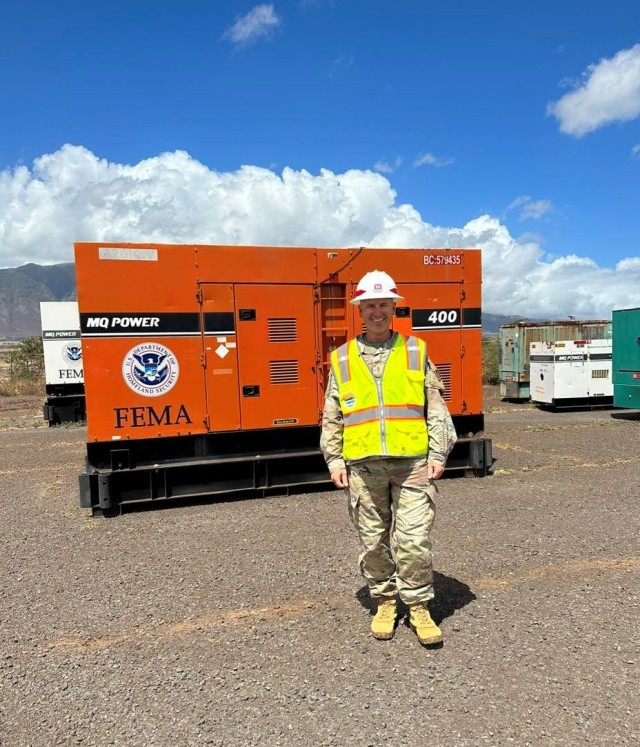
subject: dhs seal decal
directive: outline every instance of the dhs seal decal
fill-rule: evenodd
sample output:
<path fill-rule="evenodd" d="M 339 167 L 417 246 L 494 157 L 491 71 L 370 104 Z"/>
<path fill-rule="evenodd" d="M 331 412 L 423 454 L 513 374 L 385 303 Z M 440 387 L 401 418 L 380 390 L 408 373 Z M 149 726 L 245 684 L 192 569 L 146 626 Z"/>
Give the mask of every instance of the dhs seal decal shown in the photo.
<path fill-rule="evenodd" d="M 170 349 L 160 344 L 151 342 L 140 344 L 131 349 L 125 357 L 122 366 L 122 373 L 125 381 L 132 390 L 144 396 L 153 397 L 163 395 L 173 388 L 179 377 L 179 365 L 177 359 Z"/>
<path fill-rule="evenodd" d="M 82 358 L 82 351 L 80 342 L 70 342 L 65 345 L 62 351 L 62 356 L 65 361 L 70 364 L 79 362 Z"/>

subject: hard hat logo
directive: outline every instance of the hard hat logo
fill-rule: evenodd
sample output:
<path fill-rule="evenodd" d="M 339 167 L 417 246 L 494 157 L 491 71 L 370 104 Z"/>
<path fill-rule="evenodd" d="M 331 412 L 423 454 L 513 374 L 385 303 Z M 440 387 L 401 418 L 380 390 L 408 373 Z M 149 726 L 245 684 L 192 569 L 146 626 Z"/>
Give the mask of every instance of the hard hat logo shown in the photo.
<path fill-rule="evenodd" d="M 354 297 L 350 303 L 355 304 L 365 301 L 375 299 L 377 300 L 384 299 L 396 300 L 404 298 L 397 291 L 395 281 L 385 272 L 375 270 L 365 274 L 358 283 Z"/>

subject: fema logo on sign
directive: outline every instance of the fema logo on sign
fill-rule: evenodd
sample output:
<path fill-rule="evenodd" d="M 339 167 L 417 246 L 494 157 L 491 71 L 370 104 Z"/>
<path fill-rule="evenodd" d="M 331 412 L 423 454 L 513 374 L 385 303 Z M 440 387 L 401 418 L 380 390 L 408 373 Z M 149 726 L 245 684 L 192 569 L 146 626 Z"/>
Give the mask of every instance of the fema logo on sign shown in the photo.
<path fill-rule="evenodd" d="M 82 353 L 81 344 L 78 342 L 71 342 L 64 346 L 62 352 L 62 356 L 64 360 L 68 363 L 76 363 L 82 360 Z"/>
<path fill-rule="evenodd" d="M 122 366 L 122 373 L 125 381 L 132 390 L 144 396 L 153 397 L 159 396 L 171 390 L 177 381 L 179 374 L 179 364 L 172 351 L 162 345 L 155 343 L 142 343 L 131 349 L 125 357 Z"/>

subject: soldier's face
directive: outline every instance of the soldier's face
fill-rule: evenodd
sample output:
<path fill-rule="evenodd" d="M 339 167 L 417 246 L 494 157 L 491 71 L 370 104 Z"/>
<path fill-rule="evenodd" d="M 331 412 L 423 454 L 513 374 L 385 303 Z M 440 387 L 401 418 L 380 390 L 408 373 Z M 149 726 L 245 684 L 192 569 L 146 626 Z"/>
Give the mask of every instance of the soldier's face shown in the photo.
<path fill-rule="evenodd" d="M 389 329 L 393 320 L 395 306 L 395 302 L 390 299 L 362 301 L 359 306 L 361 316 L 365 326 L 367 334 L 372 340 L 379 339 L 384 340 L 388 335 Z"/>

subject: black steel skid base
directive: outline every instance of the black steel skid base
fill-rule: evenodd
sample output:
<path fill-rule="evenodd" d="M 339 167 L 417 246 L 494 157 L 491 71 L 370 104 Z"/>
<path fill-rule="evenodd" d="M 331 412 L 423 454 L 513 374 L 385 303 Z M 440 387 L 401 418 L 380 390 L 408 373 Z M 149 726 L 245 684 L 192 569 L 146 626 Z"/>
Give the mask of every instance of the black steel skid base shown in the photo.
<path fill-rule="evenodd" d="M 591 410 L 613 408 L 613 396 L 603 396 L 601 397 L 595 397 L 555 399 L 550 403 L 533 401 L 540 409 L 553 411 L 566 410 Z"/>
<path fill-rule="evenodd" d="M 43 417 L 49 426 L 59 425 L 65 423 L 76 423 L 86 420 L 86 405 L 84 393 L 76 393 L 59 395 L 53 394 L 49 394 L 43 406 Z"/>
<path fill-rule="evenodd" d="M 205 498 L 256 496 L 308 491 L 331 485 L 324 460 L 318 447 L 320 431 L 318 427 L 304 427 L 295 429 L 224 433 L 119 442 L 88 443 L 86 472 L 79 476 L 81 507 L 91 508 L 93 515 L 112 516 L 120 514 L 124 505 L 164 502 L 174 499 L 194 502 Z M 488 474 L 492 464 L 491 441 L 482 432 L 474 433 L 464 431 L 447 461 L 447 472 L 480 476 Z"/>

